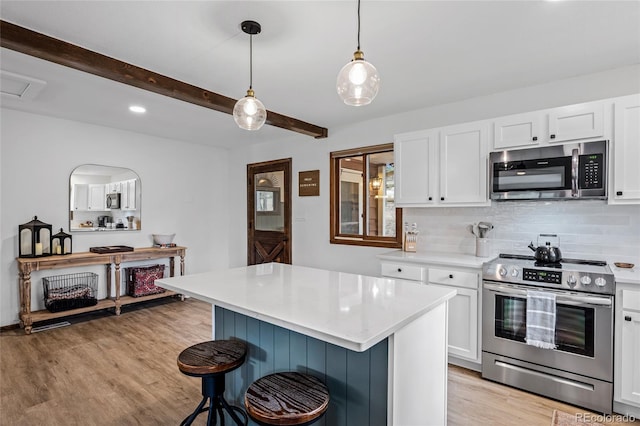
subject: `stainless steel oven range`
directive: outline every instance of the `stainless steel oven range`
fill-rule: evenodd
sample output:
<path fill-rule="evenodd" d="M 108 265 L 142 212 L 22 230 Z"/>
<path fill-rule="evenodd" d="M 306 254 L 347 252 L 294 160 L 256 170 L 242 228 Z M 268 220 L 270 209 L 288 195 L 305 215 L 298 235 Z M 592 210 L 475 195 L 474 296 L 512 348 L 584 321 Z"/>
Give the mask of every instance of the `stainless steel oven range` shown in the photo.
<path fill-rule="evenodd" d="M 554 264 L 538 264 L 532 256 L 502 255 L 485 264 L 483 271 L 482 377 L 593 410 L 597 412 L 610 414 L 612 410 L 613 388 L 613 337 L 615 281 L 607 262 L 566 259 Z M 543 349 L 526 343 L 527 327 L 527 299 L 535 294 L 530 291 L 555 294 L 555 318 L 554 349 Z"/>

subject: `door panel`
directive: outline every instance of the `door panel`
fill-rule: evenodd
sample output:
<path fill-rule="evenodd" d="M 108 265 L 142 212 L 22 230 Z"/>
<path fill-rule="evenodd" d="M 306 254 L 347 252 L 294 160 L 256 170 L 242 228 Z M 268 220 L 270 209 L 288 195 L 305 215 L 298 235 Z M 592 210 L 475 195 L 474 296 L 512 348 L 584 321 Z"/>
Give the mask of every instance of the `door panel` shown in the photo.
<path fill-rule="evenodd" d="M 282 159 L 263 163 L 249 164 L 247 168 L 247 175 L 248 191 L 247 195 L 248 259 L 248 265 L 273 262 L 291 264 L 291 159 Z"/>

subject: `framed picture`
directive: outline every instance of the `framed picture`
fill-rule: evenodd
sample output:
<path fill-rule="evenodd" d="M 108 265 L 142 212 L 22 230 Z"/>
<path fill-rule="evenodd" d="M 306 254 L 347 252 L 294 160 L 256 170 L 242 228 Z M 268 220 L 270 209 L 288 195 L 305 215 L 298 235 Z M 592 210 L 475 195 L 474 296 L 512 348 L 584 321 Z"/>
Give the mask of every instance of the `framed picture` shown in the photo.
<path fill-rule="evenodd" d="M 255 202 L 256 214 L 269 215 L 276 215 L 280 214 L 280 188 L 276 187 L 257 187 L 256 190 Z"/>

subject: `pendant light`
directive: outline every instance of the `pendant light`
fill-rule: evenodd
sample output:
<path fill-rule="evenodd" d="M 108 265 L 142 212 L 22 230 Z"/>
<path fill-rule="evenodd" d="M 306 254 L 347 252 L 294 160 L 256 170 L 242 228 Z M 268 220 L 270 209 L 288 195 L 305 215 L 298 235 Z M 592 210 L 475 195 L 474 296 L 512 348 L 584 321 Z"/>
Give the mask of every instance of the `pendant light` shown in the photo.
<path fill-rule="evenodd" d="M 234 120 L 240 128 L 251 131 L 260 129 L 266 121 L 267 112 L 261 101 L 256 98 L 252 85 L 252 36 L 261 32 L 261 25 L 254 21 L 242 21 L 241 26 L 243 32 L 250 35 L 250 85 L 246 96 L 238 100 L 235 105 L 233 111 Z"/>
<path fill-rule="evenodd" d="M 352 106 L 360 106 L 369 104 L 376 97 L 379 87 L 380 79 L 376 69 L 371 63 L 364 61 L 364 54 L 360 49 L 360 0 L 358 0 L 357 12 L 358 26 L 357 31 L 358 43 L 356 52 L 354 52 L 354 58 L 341 69 L 337 78 L 337 93 L 345 104 Z"/>

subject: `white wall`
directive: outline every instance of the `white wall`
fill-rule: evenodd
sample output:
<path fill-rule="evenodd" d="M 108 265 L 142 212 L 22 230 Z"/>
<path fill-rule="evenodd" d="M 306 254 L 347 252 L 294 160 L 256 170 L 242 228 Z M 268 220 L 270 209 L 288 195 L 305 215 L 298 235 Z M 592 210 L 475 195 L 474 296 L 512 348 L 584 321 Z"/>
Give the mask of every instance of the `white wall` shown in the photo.
<path fill-rule="evenodd" d="M 394 134 L 477 120 L 636 93 L 640 92 L 639 65 L 544 84 L 381 118 L 340 128 L 329 128 L 329 138 L 322 140 L 301 136 L 296 136 L 283 140 L 233 151 L 230 155 L 231 190 L 230 195 L 231 205 L 244 212 L 246 208 L 246 164 L 250 163 L 292 157 L 293 201 L 292 259 L 294 264 L 330 268 L 342 271 L 377 275 L 380 267 L 374 255 L 386 251 L 382 249 L 329 244 L 329 152 L 337 150 L 392 142 Z M 230 264 L 236 266 L 246 264 L 246 218 L 234 215 L 231 219 Z M 298 171 L 320 169 L 320 197 L 297 197 Z M 404 213 L 424 227 L 444 219 L 443 215 L 464 216 L 468 214 L 468 210 L 451 208 L 446 211 L 440 210 L 417 209 Z M 600 206 L 605 216 L 621 214 L 629 223 L 629 232 L 637 231 L 638 207 Z M 492 217 L 498 222 L 506 219 L 510 226 L 526 225 L 533 215 L 523 215 L 521 220 L 511 220 L 504 216 L 502 208 L 498 206 L 493 210 L 472 213 L 476 221 Z M 465 239 L 460 228 L 470 220 L 466 217 L 450 227 L 439 238 Z M 586 221 L 582 229 L 586 230 L 585 239 L 601 234 L 598 223 Z M 444 247 L 451 251 L 465 252 L 469 251 L 464 242 L 458 241 Z M 554 212 L 562 216 L 567 209 L 577 205 L 570 203 Z M 573 230 L 572 244 L 580 244 L 579 231 Z M 509 211 L 516 214 L 526 211 L 517 209 L 512 205 Z M 591 214 L 592 210 L 586 207 L 580 211 Z M 626 242 L 637 247 L 637 239 Z M 336 109 L 341 107 L 336 94 Z M 549 228 L 541 225 L 540 230 Z M 344 106 L 346 115 L 349 109 Z"/>
<path fill-rule="evenodd" d="M 68 232 L 69 178 L 73 169 L 79 165 L 90 163 L 129 168 L 137 172 L 141 179 L 142 201 L 142 230 L 127 232 L 73 233 L 73 252 L 89 251 L 89 247 L 120 244 L 138 247 L 152 246 L 151 233 L 176 233 L 175 243 L 187 246 L 186 273 L 202 272 L 218 266 L 226 267 L 229 262 L 227 224 L 230 210 L 226 204 L 227 186 L 220 184 L 228 174 L 227 151 L 188 143 L 71 121 L 20 112 L 2 108 L 1 112 L 0 155 L 0 326 L 17 323 L 19 310 L 18 273 L 15 259 L 18 254 L 18 226 L 31 220 L 34 215 L 44 222 L 52 224 L 54 234 L 62 227 Z M 99 282 L 105 284 L 104 267 L 93 267 L 45 271 L 32 274 L 32 297 L 34 310 L 43 306 L 41 276 L 84 271 L 100 273 Z M 103 288 L 99 296 L 103 297 L 106 292 Z"/>

